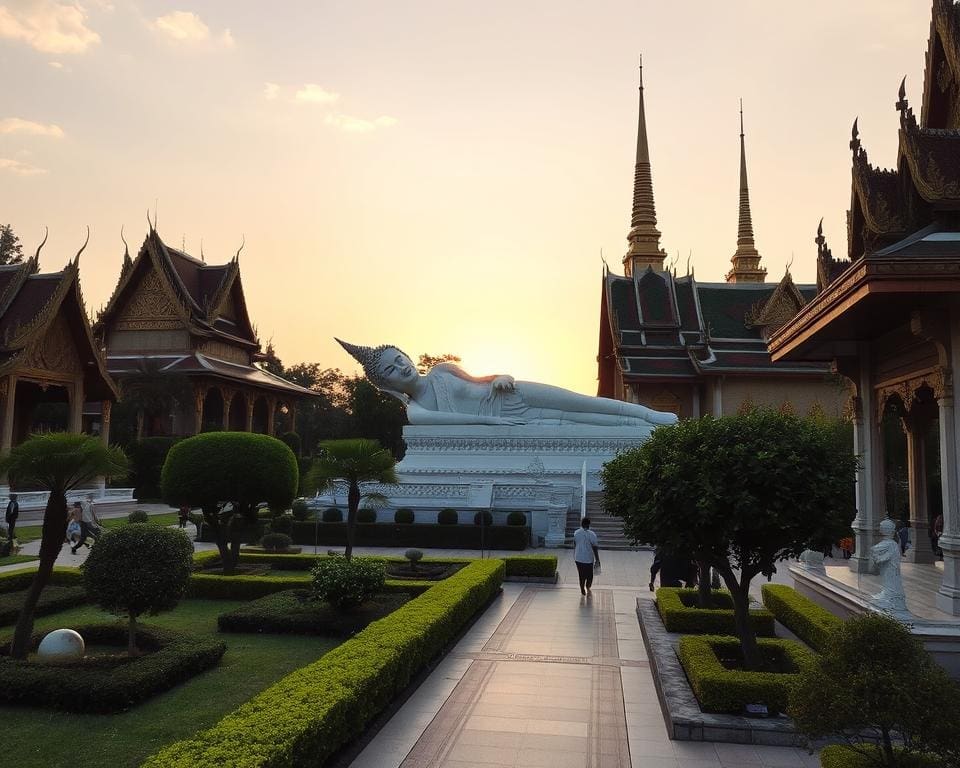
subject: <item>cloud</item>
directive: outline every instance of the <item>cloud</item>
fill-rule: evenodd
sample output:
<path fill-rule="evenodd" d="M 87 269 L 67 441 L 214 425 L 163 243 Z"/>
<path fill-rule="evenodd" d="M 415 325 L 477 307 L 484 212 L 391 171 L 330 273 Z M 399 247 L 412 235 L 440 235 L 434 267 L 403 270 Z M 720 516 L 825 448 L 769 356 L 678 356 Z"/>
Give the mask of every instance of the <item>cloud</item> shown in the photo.
<path fill-rule="evenodd" d="M 62 62 L 56 61 L 49 61 L 48 64 L 50 67 L 59 70 L 63 70 L 64 66 Z"/>
<path fill-rule="evenodd" d="M 76 3 L 61 3 L 50 0 L 26 0 L 15 5 L 0 5 L 0 37 L 19 40 L 44 53 L 61 54 L 82 54 L 91 46 L 100 42 L 100 36 L 86 25 L 87 14 L 84 8 Z"/>
<path fill-rule="evenodd" d="M 297 90 L 294 98 L 298 102 L 325 105 L 331 105 L 336 103 L 340 98 L 340 94 L 335 92 L 329 91 L 314 83 L 308 83 L 298 90 Z"/>
<path fill-rule="evenodd" d="M 279 84 L 269 82 L 264 83 L 264 97 L 268 100 L 274 100 L 278 98 L 281 88 Z"/>
<path fill-rule="evenodd" d="M 63 138 L 64 132 L 60 127 L 54 124 L 45 124 L 13 117 L 0 119 L 0 134 L 18 134 L 56 138 Z"/>
<path fill-rule="evenodd" d="M 172 41 L 185 44 L 215 43 L 225 48 L 231 48 L 236 44 L 230 29 L 226 29 L 217 37 L 212 37 L 210 28 L 197 14 L 187 11 L 174 11 L 168 14 L 155 19 L 152 26 L 157 31 Z"/>
<path fill-rule="evenodd" d="M 338 113 L 339 114 L 328 115 L 325 119 L 326 124 L 344 132 L 353 133 L 365 133 L 380 129 L 392 127 L 399 122 L 396 118 L 388 116 L 382 116 L 372 119 L 366 119 Z"/>
<path fill-rule="evenodd" d="M 0 157 L 0 172 L 5 171 L 22 176 L 30 176 L 46 174 L 47 170 L 13 159 Z"/>

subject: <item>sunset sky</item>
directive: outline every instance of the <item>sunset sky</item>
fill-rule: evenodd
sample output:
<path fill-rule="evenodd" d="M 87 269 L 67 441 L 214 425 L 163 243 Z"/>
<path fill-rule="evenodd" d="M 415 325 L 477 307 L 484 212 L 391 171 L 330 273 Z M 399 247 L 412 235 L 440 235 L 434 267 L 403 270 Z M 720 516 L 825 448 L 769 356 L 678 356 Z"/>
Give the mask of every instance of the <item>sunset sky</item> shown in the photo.
<path fill-rule="evenodd" d="M 663 245 L 683 269 L 690 252 L 698 280 L 722 281 L 736 244 L 739 148 L 738 98 L 744 101 L 751 198 L 757 245 L 771 279 L 778 280 L 792 257 L 795 280 L 814 281 L 815 229 L 820 216 L 835 255 L 846 252 L 845 212 L 850 201 L 850 126 L 856 115 L 872 163 L 895 164 L 898 84 L 907 75 L 907 94 L 918 112 L 931 0 L 846 0 L 693 2 L 545 0 L 403 0 L 156 2 L 124 0 L 0 0 L 0 223 L 10 223 L 31 252 L 50 226 L 40 267 L 57 270 L 79 249 L 88 223 L 93 237 L 82 259 L 82 286 L 91 313 L 105 303 L 116 281 L 122 257 L 121 224 L 134 253 L 146 233 L 146 209 L 157 205 L 160 235 L 199 256 L 201 239 L 208 263 L 228 260 L 246 237 L 241 266 L 248 305 L 263 342 L 272 339 L 285 364 L 306 360 L 354 371 L 333 335 L 364 344 L 395 343 L 411 353 L 457 353 L 474 374 L 505 372 L 594 394 L 602 253 L 619 273 L 629 221 L 637 109 L 637 56 L 642 53 L 654 190 Z"/>

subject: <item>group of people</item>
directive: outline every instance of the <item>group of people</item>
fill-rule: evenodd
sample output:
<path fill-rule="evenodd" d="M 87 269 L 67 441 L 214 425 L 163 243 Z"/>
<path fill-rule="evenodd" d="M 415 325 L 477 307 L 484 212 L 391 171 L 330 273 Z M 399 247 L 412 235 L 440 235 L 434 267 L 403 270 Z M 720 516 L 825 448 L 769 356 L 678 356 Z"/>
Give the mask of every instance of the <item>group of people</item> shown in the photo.
<path fill-rule="evenodd" d="M 92 494 L 88 494 L 84 500 L 74 502 L 69 514 L 66 535 L 66 541 L 71 544 L 71 553 L 75 555 L 81 546 L 89 546 L 86 539 L 91 538 L 95 541 L 100 536 L 102 529 L 100 521 L 96 513 L 95 506 Z"/>
<path fill-rule="evenodd" d="M 651 566 L 649 586 L 650 591 L 654 591 L 656 578 L 659 574 L 661 587 L 683 587 L 692 588 L 698 586 L 699 568 L 697 562 L 691 558 L 682 554 L 668 553 L 658 547 L 655 551 L 654 560 Z"/>

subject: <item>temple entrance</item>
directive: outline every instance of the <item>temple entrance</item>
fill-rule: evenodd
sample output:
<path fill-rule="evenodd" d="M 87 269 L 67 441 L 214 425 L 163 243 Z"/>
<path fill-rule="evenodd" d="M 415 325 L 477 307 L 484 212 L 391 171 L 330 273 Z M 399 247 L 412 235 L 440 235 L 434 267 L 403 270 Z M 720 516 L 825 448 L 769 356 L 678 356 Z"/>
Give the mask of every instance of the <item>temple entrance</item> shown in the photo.
<path fill-rule="evenodd" d="M 210 431 L 218 431 L 223 429 L 223 423 L 224 401 L 219 389 L 216 387 L 211 387 L 206 394 L 203 404 L 203 409 L 201 423 L 201 431 L 205 432 Z"/>
<path fill-rule="evenodd" d="M 231 398 L 229 412 L 227 422 L 227 428 L 231 431 L 244 431 L 246 427 L 247 399 L 242 393 L 237 393 Z"/>
<path fill-rule="evenodd" d="M 66 386 L 53 384 L 41 384 L 20 379 L 17 383 L 15 394 L 13 434 L 13 445 L 17 445 L 27 439 L 32 433 L 50 431 L 67 431 L 70 427 L 70 414 L 69 395 Z"/>
<path fill-rule="evenodd" d="M 256 399 L 253 408 L 253 414 L 252 431 L 257 433 L 266 434 L 268 430 L 269 411 L 269 407 L 265 398 L 261 396 Z"/>

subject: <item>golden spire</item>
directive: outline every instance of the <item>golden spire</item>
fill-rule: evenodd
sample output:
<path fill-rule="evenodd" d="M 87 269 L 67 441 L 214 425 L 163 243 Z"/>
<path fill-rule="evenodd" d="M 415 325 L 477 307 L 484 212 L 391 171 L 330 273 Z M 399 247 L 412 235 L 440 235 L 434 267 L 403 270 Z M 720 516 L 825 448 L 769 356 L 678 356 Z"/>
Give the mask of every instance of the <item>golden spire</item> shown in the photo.
<path fill-rule="evenodd" d="M 727 282 L 765 282 L 766 269 L 760 266 L 760 255 L 755 246 L 750 206 L 745 153 L 742 100 L 740 104 L 740 167 L 739 212 L 737 248 L 731 260 L 733 267 L 726 277 Z"/>
<path fill-rule="evenodd" d="M 649 267 L 662 271 L 666 254 L 660 247 L 660 233 L 657 226 L 646 125 L 642 77 L 642 56 L 640 64 L 638 129 L 632 214 L 631 219 L 631 229 L 628 235 L 628 250 L 623 259 L 625 274 L 630 275 Z"/>

